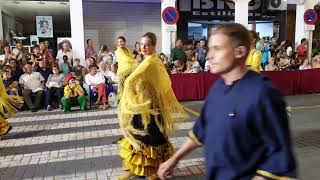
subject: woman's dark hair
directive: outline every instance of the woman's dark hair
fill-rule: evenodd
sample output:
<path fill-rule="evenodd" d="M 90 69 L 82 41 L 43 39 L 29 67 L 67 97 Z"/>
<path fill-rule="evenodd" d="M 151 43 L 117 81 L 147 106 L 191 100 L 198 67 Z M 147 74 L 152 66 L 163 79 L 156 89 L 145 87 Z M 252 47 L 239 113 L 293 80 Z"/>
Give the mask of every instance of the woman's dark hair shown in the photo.
<path fill-rule="evenodd" d="M 106 51 L 108 48 L 108 46 L 107 45 L 103 45 L 102 47 L 102 51 Z"/>
<path fill-rule="evenodd" d="M 124 41 L 125 43 L 126 41 L 126 40 L 124 36 L 119 36 L 118 39 L 120 39 Z"/>
<path fill-rule="evenodd" d="M 151 32 L 148 32 L 144 34 L 143 37 L 146 37 L 150 39 L 151 41 L 151 45 L 155 47 L 157 42 L 157 38 L 155 34 Z"/>
<path fill-rule="evenodd" d="M 97 65 L 95 64 L 93 64 L 89 66 L 90 71 L 92 68 L 96 68 L 99 69 Z"/>
<path fill-rule="evenodd" d="M 34 45 L 32 49 L 33 49 L 33 50 L 38 48 L 39 50 L 40 48 L 40 46 L 38 45 Z"/>
<path fill-rule="evenodd" d="M 91 39 L 87 39 L 86 43 L 87 41 L 87 45 Z"/>

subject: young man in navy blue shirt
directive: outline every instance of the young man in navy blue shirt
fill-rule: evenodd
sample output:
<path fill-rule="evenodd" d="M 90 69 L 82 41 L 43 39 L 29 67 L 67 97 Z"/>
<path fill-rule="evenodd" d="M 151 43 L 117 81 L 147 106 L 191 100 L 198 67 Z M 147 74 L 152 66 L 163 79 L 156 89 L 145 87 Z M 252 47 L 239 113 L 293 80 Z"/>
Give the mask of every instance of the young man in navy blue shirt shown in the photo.
<path fill-rule="evenodd" d="M 282 96 L 279 91 L 273 88 L 271 82 L 263 76 L 255 72 L 248 70 L 245 64 L 246 59 L 250 50 L 251 38 L 247 29 L 243 26 L 239 24 L 221 25 L 214 31 L 210 38 L 207 57 L 210 63 L 210 69 L 212 73 L 220 74 L 221 78 L 215 84 L 206 100 L 200 116 L 196 121 L 193 129 L 189 134 L 189 138 L 175 154 L 175 155 L 160 166 L 158 173 L 160 179 L 166 179 L 171 176 L 172 171 L 179 161 L 181 159 L 196 148 L 203 145 L 205 150 L 206 170 L 206 180 L 265 180 L 269 179 L 288 180 L 297 178 L 298 172 L 292 149 L 291 139 L 285 103 Z"/>

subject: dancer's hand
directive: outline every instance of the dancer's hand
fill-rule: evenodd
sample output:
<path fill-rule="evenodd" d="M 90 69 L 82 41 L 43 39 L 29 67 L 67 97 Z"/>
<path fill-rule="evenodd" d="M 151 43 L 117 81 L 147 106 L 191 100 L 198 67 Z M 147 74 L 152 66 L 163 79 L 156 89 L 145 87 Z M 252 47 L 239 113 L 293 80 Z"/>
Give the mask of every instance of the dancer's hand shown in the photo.
<path fill-rule="evenodd" d="M 168 159 L 166 162 L 165 162 L 161 164 L 159 168 L 158 173 L 157 173 L 159 177 L 161 180 L 165 180 L 172 177 L 172 173 L 178 162 L 173 158 Z"/>

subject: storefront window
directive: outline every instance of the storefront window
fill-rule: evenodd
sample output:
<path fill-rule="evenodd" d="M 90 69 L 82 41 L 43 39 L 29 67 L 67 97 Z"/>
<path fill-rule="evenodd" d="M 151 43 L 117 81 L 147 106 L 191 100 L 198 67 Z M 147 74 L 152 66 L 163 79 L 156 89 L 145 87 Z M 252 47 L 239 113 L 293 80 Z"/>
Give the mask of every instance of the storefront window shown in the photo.
<path fill-rule="evenodd" d="M 208 26 L 207 24 L 203 24 L 199 23 L 188 22 L 188 40 L 193 41 L 198 41 L 202 39 L 207 39 L 208 35 Z"/>

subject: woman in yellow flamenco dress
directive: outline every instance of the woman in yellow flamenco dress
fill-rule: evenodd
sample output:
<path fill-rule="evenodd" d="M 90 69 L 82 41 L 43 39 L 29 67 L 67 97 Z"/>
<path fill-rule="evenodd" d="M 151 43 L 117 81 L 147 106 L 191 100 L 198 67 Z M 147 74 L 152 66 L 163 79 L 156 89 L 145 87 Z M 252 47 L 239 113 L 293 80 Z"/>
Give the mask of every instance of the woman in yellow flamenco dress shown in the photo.
<path fill-rule="evenodd" d="M 119 118 L 121 131 L 124 137 L 119 142 L 121 148 L 120 155 L 123 159 L 123 163 L 124 169 L 128 171 L 123 175 L 118 178 L 122 180 L 128 179 L 132 176 L 148 176 L 150 180 L 157 179 L 156 175 L 159 165 L 171 157 L 174 152 L 174 148 L 168 139 L 168 134 L 172 133 L 175 129 L 173 118 L 178 116 L 180 120 L 188 117 L 187 114 L 177 100 L 171 86 L 171 81 L 164 66 L 155 51 L 156 43 L 156 34 L 148 32 L 141 38 L 141 51 L 145 58 L 126 79 L 121 96 L 119 107 Z"/>
<path fill-rule="evenodd" d="M 10 96 L 6 93 L 6 89 L 3 83 L 2 77 L 0 74 L 0 139 L 9 132 L 12 128 L 12 127 L 6 120 L 4 116 L 5 114 L 9 114 L 9 116 L 10 116 L 14 115 L 17 111 L 16 107 L 17 108 L 21 108 L 21 107 L 23 104 L 23 98 L 18 96 Z"/>
<path fill-rule="evenodd" d="M 133 71 L 138 65 L 139 63 L 134 59 L 134 55 L 132 54 L 130 49 L 126 47 L 126 41 L 125 37 L 121 36 L 119 36 L 117 41 L 117 49 L 115 53 L 118 61 L 118 68 L 117 75 L 119 80 L 118 91 L 118 97 L 119 101 L 121 99 L 122 93 L 124 87 L 124 83 L 126 79 Z"/>

